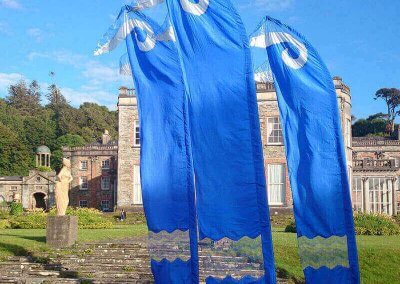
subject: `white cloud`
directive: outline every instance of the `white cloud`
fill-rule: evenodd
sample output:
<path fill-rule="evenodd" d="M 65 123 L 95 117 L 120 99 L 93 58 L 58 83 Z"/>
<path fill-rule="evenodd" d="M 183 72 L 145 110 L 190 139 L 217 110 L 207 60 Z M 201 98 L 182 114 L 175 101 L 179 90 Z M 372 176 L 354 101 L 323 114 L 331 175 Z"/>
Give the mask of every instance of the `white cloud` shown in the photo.
<path fill-rule="evenodd" d="M 17 10 L 22 9 L 22 5 L 18 2 L 20 1 L 14 0 L 0 0 L 0 6 L 5 7 L 11 9 Z"/>
<path fill-rule="evenodd" d="M 24 79 L 24 76 L 22 74 L 16 73 L 0 73 L 0 96 L 3 96 L 7 94 L 8 92 L 8 87 L 12 84 L 14 84 L 23 79 Z"/>
<path fill-rule="evenodd" d="M 119 67 L 104 64 L 97 60 L 94 60 L 82 55 L 63 50 L 57 51 L 48 53 L 32 52 L 28 54 L 28 59 L 32 61 L 38 58 L 43 58 L 52 60 L 65 65 L 71 66 L 75 68 L 80 70 L 82 76 L 88 79 L 88 83 L 87 85 L 92 87 L 95 86 L 96 90 L 100 86 L 107 83 L 130 83 L 129 78 L 119 75 Z"/>
<path fill-rule="evenodd" d="M 85 102 L 89 102 L 96 103 L 100 105 L 105 105 L 111 110 L 116 110 L 116 94 L 115 94 L 100 90 L 84 91 L 86 90 L 78 90 L 70 88 L 60 88 L 61 92 L 70 103 L 75 106 L 79 106 Z"/>
<path fill-rule="evenodd" d="M 27 30 L 27 35 L 34 39 L 35 41 L 39 43 L 43 41 L 46 36 L 46 32 L 38 28 L 31 28 Z"/>
<path fill-rule="evenodd" d="M 108 91 L 112 85 L 119 86 L 123 85 L 128 86 L 132 86 L 132 78 L 125 76 L 121 76 L 119 73 L 119 68 L 115 66 L 102 63 L 87 56 L 70 52 L 66 50 L 61 50 L 47 53 L 39 52 L 32 52 L 28 55 L 28 59 L 31 61 L 38 59 L 45 59 L 54 61 L 60 64 L 73 67 L 82 78 L 86 79 L 86 82 L 78 88 L 62 87 L 61 88 L 62 93 L 73 106 L 78 106 L 84 102 L 91 102 L 105 105 L 110 109 L 116 109 L 118 89 L 115 89 L 115 93 Z"/>

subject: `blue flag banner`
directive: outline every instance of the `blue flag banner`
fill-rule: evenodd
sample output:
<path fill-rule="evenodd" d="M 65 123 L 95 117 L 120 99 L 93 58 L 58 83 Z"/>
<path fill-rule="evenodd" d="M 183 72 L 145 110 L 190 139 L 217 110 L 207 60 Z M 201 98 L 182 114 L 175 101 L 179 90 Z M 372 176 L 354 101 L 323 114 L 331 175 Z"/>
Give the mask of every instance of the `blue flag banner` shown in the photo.
<path fill-rule="evenodd" d="M 263 254 L 262 272 L 251 275 L 235 275 L 235 272 L 246 271 L 244 267 L 237 267 L 233 269 L 218 268 L 218 262 L 211 255 L 208 262 L 200 263 L 200 271 L 208 271 L 204 276 L 209 284 L 219 280 L 229 284 L 232 278 L 245 283 L 276 283 L 274 261 L 266 191 L 265 177 L 255 85 L 248 39 L 241 19 L 230 2 L 226 0 L 201 0 L 197 1 L 183 0 L 166 0 L 175 36 L 186 91 L 189 99 L 189 120 L 195 176 L 196 200 L 200 243 L 212 247 L 211 251 L 215 253 L 223 243 L 232 248 L 246 238 L 257 239 Z"/>
<path fill-rule="evenodd" d="M 141 152 L 141 180 L 144 208 L 149 230 L 149 250 L 151 258 L 151 267 L 156 283 L 192 283 L 192 279 L 197 279 L 197 267 L 198 260 L 196 256 L 197 246 L 196 237 L 190 239 L 190 235 L 196 236 L 195 214 L 194 205 L 193 169 L 192 165 L 190 145 L 185 115 L 186 98 L 182 80 L 182 75 L 172 32 L 168 21 L 163 28 L 130 6 L 126 6 L 121 11 L 115 24 L 109 31 L 103 43 L 99 45 L 98 54 L 104 53 L 115 47 L 121 42 L 126 41 L 130 65 L 133 75 L 138 103 L 140 126 Z M 191 252 L 190 247 L 196 248 Z"/>
<path fill-rule="evenodd" d="M 344 147 L 336 93 L 330 73 L 317 52 L 305 38 L 291 28 L 272 18 L 266 17 L 251 38 L 251 46 L 267 49 L 269 63 L 273 73 L 280 111 L 294 205 L 294 211 L 298 237 L 299 253 L 307 283 L 360 283 L 357 252 Z"/>

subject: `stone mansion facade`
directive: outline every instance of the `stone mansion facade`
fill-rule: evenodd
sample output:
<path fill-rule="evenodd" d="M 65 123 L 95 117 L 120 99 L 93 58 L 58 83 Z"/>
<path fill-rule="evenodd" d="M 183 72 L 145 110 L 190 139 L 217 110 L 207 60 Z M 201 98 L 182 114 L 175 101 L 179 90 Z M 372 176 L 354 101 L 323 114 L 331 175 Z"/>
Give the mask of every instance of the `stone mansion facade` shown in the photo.
<path fill-rule="evenodd" d="M 71 206 L 92 207 L 110 211 L 116 208 L 142 208 L 142 199 L 140 181 L 140 133 L 138 119 L 137 101 L 133 90 L 121 87 L 118 100 L 119 130 L 118 141 L 112 141 L 106 131 L 101 142 L 90 144 L 84 147 L 68 148 L 63 149 L 65 157 L 71 158 L 74 179 L 71 191 Z M 397 178 L 400 174 L 400 141 L 383 140 L 379 141 L 373 138 L 365 139 L 351 139 L 351 101 L 350 88 L 337 76 L 334 80 L 341 115 L 343 135 L 345 143 L 349 177 L 352 188 L 352 197 L 355 210 L 387 213 L 392 215 L 396 212 L 400 198 L 397 185 Z M 273 213 L 292 209 L 292 199 L 288 175 L 277 101 L 273 83 L 257 83 L 257 92 L 266 175 L 270 208 Z M 398 152 L 398 163 L 395 156 Z M 381 186 L 376 189 L 377 183 Z M 390 156 L 384 156 L 383 152 Z"/>
<path fill-rule="evenodd" d="M 137 104 L 134 90 L 121 86 L 118 99 L 119 131 L 118 141 L 113 141 L 106 130 L 101 141 L 89 144 L 83 147 L 63 148 L 64 157 L 71 158 L 73 180 L 70 193 L 70 205 L 75 206 L 96 208 L 105 211 L 112 211 L 118 208 L 142 210 L 142 198 L 140 180 L 140 134 Z M 400 139 L 372 137 L 364 138 L 351 138 L 351 97 L 349 87 L 338 77 L 333 77 L 341 116 L 353 206 L 356 211 L 379 213 L 395 215 L 400 211 Z M 257 92 L 264 157 L 270 209 L 273 214 L 292 210 L 292 198 L 288 176 L 282 132 L 277 101 L 273 83 L 257 83 Z M 48 208 L 54 205 L 55 171 L 32 170 L 27 177 L 0 177 L 0 202 L 21 202 L 25 209 Z M 49 148 L 43 145 L 37 148 L 36 163 L 38 168 L 50 166 L 51 154 Z"/>
<path fill-rule="evenodd" d="M 73 180 L 70 193 L 70 205 L 75 206 L 96 208 L 105 211 L 112 211 L 118 208 L 142 210 L 142 198 L 140 180 L 140 132 L 138 118 L 137 101 L 133 90 L 121 87 L 118 99 L 119 131 L 118 141 L 113 141 L 106 130 L 101 141 L 81 147 L 63 148 L 64 157 L 71 158 Z M 353 206 L 356 211 L 380 213 L 394 215 L 400 212 L 400 193 L 399 189 L 400 165 L 400 139 L 394 139 L 373 137 L 363 138 L 351 138 L 351 97 L 349 87 L 338 77 L 333 77 L 341 116 Z M 293 205 L 287 168 L 277 101 L 273 83 L 257 83 L 257 92 L 264 157 L 270 209 L 274 213 L 291 210 Z M 54 205 L 55 172 L 32 170 L 27 177 L 0 177 L 0 201 L 14 201 L 21 202 L 25 209 L 48 208 Z M 46 145 L 37 148 L 36 161 L 38 168 L 49 166 L 51 154 Z"/>

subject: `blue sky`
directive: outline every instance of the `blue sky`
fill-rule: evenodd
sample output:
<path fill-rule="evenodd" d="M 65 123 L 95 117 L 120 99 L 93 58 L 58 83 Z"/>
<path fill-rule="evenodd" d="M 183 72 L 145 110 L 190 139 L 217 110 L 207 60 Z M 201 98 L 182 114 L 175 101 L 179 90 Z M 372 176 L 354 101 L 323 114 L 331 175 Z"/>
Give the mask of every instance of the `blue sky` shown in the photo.
<path fill-rule="evenodd" d="M 112 22 L 124 0 L 0 0 L 0 97 L 7 95 L 7 86 L 21 78 L 38 80 L 44 88 L 52 82 L 48 75 L 51 70 L 56 73 L 55 80 L 69 101 L 76 106 L 85 101 L 94 101 L 114 109 L 116 108 L 118 89 L 121 85 L 132 86 L 132 79 L 118 75 L 119 58 L 124 52 L 124 46 L 120 47 L 112 53 L 97 57 L 92 55 L 97 43 Z M 388 0 L 375 1 L 371 0 L 341 0 L 329 1 L 307 0 L 233 0 L 243 18 L 248 32 L 252 31 L 263 16 L 268 14 L 290 25 L 305 35 L 321 54 L 332 74 L 341 76 L 351 88 L 353 100 L 353 113 L 358 119 L 379 111 L 385 111 L 384 103 L 373 100 L 373 94 L 381 87 L 400 87 L 400 11 L 400 1 Z"/>

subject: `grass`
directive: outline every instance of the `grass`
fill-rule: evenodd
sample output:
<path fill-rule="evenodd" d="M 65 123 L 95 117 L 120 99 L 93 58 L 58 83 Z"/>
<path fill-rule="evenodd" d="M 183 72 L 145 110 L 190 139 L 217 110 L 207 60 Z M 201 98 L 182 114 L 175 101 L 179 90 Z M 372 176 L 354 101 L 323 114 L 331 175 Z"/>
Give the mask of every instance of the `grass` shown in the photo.
<path fill-rule="evenodd" d="M 3 260 L 9 256 L 22 256 L 31 255 L 37 252 L 45 252 L 50 250 L 46 245 L 46 231 L 43 229 L 0 229 L 0 260 Z M 144 225 L 125 226 L 127 225 L 117 225 L 110 229 L 80 229 L 78 232 L 78 243 L 94 242 L 96 241 L 120 239 L 137 236 L 144 236 L 147 232 L 147 226 L 143 224 Z"/>
<path fill-rule="evenodd" d="M 400 283 L 400 236 L 358 236 L 357 240 L 362 283 Z M 279 276 L 290 279 L 294 282 L 304 282 L 304 278 L 297 251 L 297 243 L 296 234 L 292 233 L 285 233 L 283 228 L 274 228 L 273 233 L 273 237 L 275 257 L 275 262 Z M 242 250 L 247 253 L 246 247 Z"/>
<path fill-rule="evenodd" d="M 400 236 L 359 236 L 357 239 L 359 251 L 359 256 L 361 269 L 362 283 L 400 283 Z M 45 243 L 45 230 L 37 229 L 27 230 L 13 229 L 4 229 L 0 231 L 0 259 L 15 255 L 29 255 L 38 252 L 42 252 L 49 251 Z M 297 246 L 296 235 L 292 233 L 285 233 L 282 228 L 274 228 L 273 236 L 276 265 L 279 275 L 290 279 L 294 282 L 303 282 L 304 280 L 302 271 L 297 253 Z M 145 224 L 129 225 L 118 224 L 112 229 L 103 229 L 99 230 L 87 229 L 83 229 L 79 230 L 78 243 L 92 242 L 104 240 L 111 240 L 135 236 L 146 236 L 147 228 Z"/>

